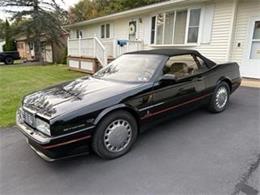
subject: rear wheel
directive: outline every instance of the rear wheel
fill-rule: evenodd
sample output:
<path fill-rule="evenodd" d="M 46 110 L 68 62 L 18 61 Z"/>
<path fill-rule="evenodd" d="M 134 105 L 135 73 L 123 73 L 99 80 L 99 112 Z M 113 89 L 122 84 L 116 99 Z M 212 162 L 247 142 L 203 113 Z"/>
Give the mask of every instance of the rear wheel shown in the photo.
<path fill-rule="evenodd" d="M 208 107 L 211 112 L 217 113 L 221 112 L 225 110 L 229 102 L 230 90 L 230 89 L 229 85 L 225 82 L 221 82 L 217 87 L 213 95 L 212 96 Z"/>
<path fill-rule="evenodd" d="M 137 124 L 135 118 L 129 113 L 125 111 L 117 111 L 110 114 L 102 120 L 98 126 L 93 138 L 92 147 L 96 154 L 105 159 L 113 159 L 121 156 L 127 153 L 131 148 L 135 141 L 137 137 Z"/>
<path fill-rule="evenodd" d="M 6 57 L 4 61 L 6 65 L 9 65 L 14 63 L 14 61 L 12 57 Z"/>

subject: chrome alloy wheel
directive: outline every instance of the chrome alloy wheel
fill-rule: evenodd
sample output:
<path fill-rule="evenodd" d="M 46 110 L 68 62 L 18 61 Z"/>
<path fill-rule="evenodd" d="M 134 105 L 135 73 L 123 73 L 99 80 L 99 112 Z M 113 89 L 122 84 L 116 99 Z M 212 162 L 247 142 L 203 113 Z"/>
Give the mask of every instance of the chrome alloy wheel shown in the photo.
<path fill-rule="evenodd" d="M 224 108 L 228 100 L 228 92 L 226 87 L 222 86 L 221 86 L 216 93 L 216 106 L 220 109 Z"/>
<path fill-rule="evenodd" d="M 125 149 L 129 144 L 131 140 L 132 136 L 132 129 L 128 121 L 122 119 L 118 119 L 109 124 L 105 131 L 104 136 L 104 144 L 107 150 L 111 152 L 119 152 Z"/>

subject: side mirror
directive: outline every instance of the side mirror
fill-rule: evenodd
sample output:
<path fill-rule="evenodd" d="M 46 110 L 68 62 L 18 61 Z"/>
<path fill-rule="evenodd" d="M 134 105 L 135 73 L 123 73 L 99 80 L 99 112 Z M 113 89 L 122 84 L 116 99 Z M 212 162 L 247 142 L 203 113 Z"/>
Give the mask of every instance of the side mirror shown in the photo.
<path fill-rule="evenodd" d="M 166 74 L 162 76 L 161 77 L 159 81 L 162 82 L 176 82 L 176 76 L 172 74 Z"/>

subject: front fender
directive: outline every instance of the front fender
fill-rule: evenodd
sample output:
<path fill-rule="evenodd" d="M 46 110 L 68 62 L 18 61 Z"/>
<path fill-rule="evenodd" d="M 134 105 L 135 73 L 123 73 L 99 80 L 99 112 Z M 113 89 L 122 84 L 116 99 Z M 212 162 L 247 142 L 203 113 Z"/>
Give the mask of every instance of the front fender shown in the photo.
<path fill-rule="evenodd" d="M 99 114 L 95 120 L 93 124 L 96 125 L 97 125 L 104 116 L 110 112 L 113 112 L 111 111 L 116 110 L 122 108 L 126 108 L 128 107 L 124 104 L 117 104 L 119 105 L 115 105 L 111 107 L 105 109 L 100 113 Z"/>

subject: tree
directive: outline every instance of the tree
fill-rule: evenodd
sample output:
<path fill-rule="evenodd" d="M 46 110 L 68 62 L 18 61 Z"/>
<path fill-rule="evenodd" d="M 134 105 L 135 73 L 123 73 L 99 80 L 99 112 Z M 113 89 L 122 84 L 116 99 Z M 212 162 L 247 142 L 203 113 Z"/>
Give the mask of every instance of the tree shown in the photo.
<path fill-rule="evenodd" d="M 86 0 L 82 0 L 76 4 L 72 7 L 70 8 L 69 13 L 69 19 L 71 23 L 82 21 L 84 20 L 93 18 L 98 16 L 101 15 L 98 11 L 97 5 L 95 1 Z"/>
<path fill-rule="evenodd" d="M 59 37 L 64 32 L 62 28 L 62 23 L 60 20 L 66 12 L 56 3 L 56 0 L 0 0 L 0 6 L 4 8 L 8 12 L 12 14 L 12 20 L 19 19 L 24 17 L 28 19 L 21 25 L 17 31 L 20 35 L 22 33 L 26 35 L 28 39 L 34 43 L 35 52 L 35 56 L 36 60 L 41 61 L 43 60 L 41 55 L 42 49 L 41 40 L 43 36 L 47 41 L 51 41 L 56 43 L 60 45 L 61 43 Z"/>
<path fill-rule="evenodd" d="M 5 38 L 5 22 L 4 21 L 0 19 L 0 40 L 6 39 Z"/>
<path fill-rule="evenodd" d="M 81 0 L 81 1 L 69 9 L 69 19 L 70 23 L 72 23 L 90 19 L 97 17 L 106 15 L 114 13 L 131 9 L 147 5 L 164 1 L 168 1 L 166 0 Z"/>
<path fill-rule="evenodd" d="M 16 50 L 16 46 L 15 41 L 13 37 L 12 30 L 8 21 L 9 20 L 6 20 L 4 28 L 5 46 L 4 44 L 3 49 L 5 51 L 14 51 Z"/>
<path fill-rule="evenodd" d="M 148 5 L 155 3 L 160 3 L 158 2 L 167 1 L 165 0 L 141 0 L 143 1 L 137 0 L 111 0 L 111 2 L 110 0 L 107 8 L 106 6 L 106 14 L 110 14 L 113 13 L 127 10 Z M 103 0 L 99 0 L 101 1 Z"/>

